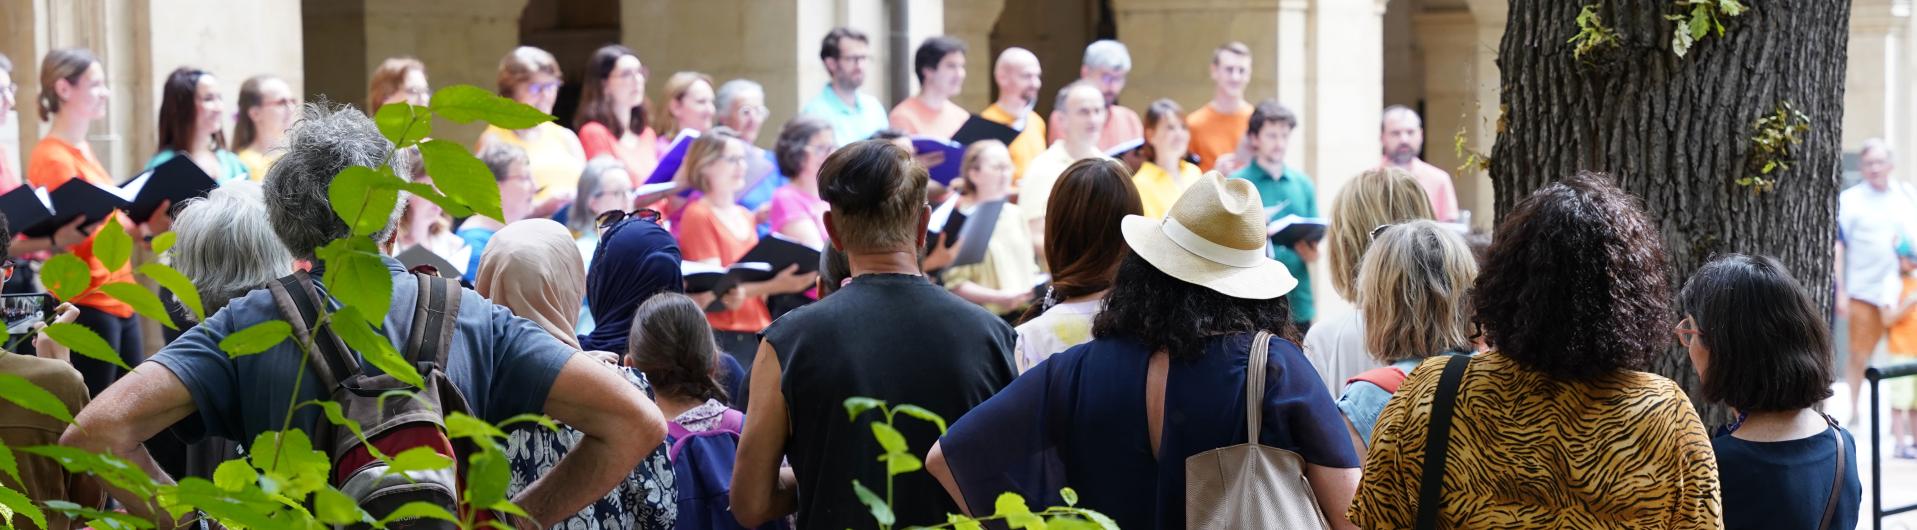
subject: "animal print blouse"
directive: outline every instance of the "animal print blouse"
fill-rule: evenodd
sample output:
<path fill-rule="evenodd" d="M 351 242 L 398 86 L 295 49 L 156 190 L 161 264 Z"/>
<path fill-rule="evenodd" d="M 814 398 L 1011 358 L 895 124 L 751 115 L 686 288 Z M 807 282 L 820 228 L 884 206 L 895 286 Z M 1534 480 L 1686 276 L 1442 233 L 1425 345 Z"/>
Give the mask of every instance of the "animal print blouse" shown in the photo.
<path fill-rule="evenodd" d="M 1653 374 L 1625 371 L 1582 382 L 1560 381 L 1522 367 L 1509 358 L 1495 352 L 1478 355 L 1469 366 L 1457 396 L 1443 483 L 1440 528 L 1722 528 L 1718 472 L 1709 436 L 1686 394 L 1674 382 Z M 1446 357 L 1438 355 L 1416 368 L 1379 417 L 1360 486 L 1349 512 L 1350 520 L 1366 529 L 1414 527 L 1430 407 Z"/>

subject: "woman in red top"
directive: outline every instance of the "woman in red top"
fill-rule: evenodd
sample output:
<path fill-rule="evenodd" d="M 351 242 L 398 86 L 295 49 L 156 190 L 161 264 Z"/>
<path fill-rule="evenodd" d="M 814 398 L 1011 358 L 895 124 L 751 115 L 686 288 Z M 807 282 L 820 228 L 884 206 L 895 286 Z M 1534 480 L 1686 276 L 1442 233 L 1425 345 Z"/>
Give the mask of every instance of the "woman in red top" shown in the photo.
<path fill-rule="evenodd" d="M 755 218 L 751 211 L 737 204 L 736 195 L 742 191 L 747 161 L 745 143 L 725 128 L 717 128 L 693 142 L 675 180 L 702 193 L 699 198 L 686 204 L 678 229 L 682 259 L 722 267 L 732 266 L 758 243 Z M 799 274 L 794 266 L 778 272 L 772 279 L 763 282 L 743 283 L 726 293 L 695 293 L 693 299 L 708 310 L 707 316 L 721 349 L 731 354 L 744 366 L 749 366 L 758 348 L 756 334 L 772 321 L 764 300 L 769 295 L 803 292 L 814 285 L 816 273 Z M 713 301 L 721 295 L 724 311 L 710 311 Z"/>
<path fill-rule="evenodd" d="M 86 49 L 72 48 L 51 51 L 43 60 L 39 99 L 41 119 L 51 121 L 49 133 L 34 147 L 26 171 L 29 184 L 52 191 L 76 178 L 97 185 L 109 186 L 117 184 L 93 154 L 85 140 L 90 123 L 105 116 L 110 93 L 101 63 Z M 128 365 L 136 365 L 144 358 L 140 334 L 131 306 L 96 290 L 70 301 L 81 309 L 79 323 L 101 335 Z M 127 265 L 111 271 L 94 255 L 90 227 L 81 227 L 82 217 L 46 238 L 27 239 L 15 245 L 16 253 L 50 249 L 70 251 L 89 265 L 92 289 L 111 283 L 135 281 Z M 75 357 L 72 362 L 83 375 L 90 391 L 97 394 L 122 374 L 117 366 L 87 358 Z M 146 226 L 150 233 L 164 232 L 171 226 L 164 206 Z M 125 216 L 116 214 L 122 226 L 133 227 Z"/>
<path fill-rule="evenodd" d="M 588 160 L 602 156 L 611 156 L 618 159 L 628 168 L 635 189 L 645 181 L 657 164 L 656 134 L 646 126 L 647 112 L 644 103 L 645 68 L 633 51 L 617 44 L 602 47 L 595 52 L 589 62 L 575 120 L 575 127 Z"/>

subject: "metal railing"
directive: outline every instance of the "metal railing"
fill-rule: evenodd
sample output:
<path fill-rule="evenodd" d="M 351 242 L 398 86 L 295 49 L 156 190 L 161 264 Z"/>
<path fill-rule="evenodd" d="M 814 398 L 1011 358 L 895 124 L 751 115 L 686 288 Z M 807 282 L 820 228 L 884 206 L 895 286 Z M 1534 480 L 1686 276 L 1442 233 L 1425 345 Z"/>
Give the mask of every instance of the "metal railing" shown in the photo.
<path fill-rule="evenodd" d="M 1873 530 L 1882 530 L 1884 518 L 1890 516 L 1917 510 L 1917 503 L 1908 504 L 1885 509 L 1883 505 L 1883 495 L 1885 479 L 1882 473 L 1881 427 L 1880 392 L 1880 384 L 1882 380 L 1917 376 L 1917 362 L 1913 362 L 1881 367 L 1869 367 L 1865 374 L 1871 387 L 1870 406 L 1871 471 L 1873 483 L 1871 506 L 1873 515 L 1872 524 Z"/>

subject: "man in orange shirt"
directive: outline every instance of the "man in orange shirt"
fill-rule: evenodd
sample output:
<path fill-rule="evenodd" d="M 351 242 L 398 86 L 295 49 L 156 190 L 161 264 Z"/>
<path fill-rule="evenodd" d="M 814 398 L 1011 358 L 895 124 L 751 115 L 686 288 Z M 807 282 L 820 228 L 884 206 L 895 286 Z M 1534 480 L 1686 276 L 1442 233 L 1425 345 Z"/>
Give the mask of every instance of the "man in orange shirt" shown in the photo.
<path fill-rule="evenodd" d="M 1042 83 L 1040 62 L 1034 53 L 1022 48 L 1014 47 L 1004 50 L 998 58 L 994 70 L 994 80 L 999 90 L 999 99 L 978 114 L 984 119 L 1008 126 L 1021 132 L 1008 146 L 1014 166 L 1014 184 L 1022 179 L 1027 164 L 1048 148 L 1046 121 L 1032 112 Z"/>
<path fill-rule="evenodd" d="M 1143 139 L 1144 133 L 1142 121 L 1136 112 L 1117 104 L 1118 98 L 1124 87 L 1132 65 L 1128 50 L 1125 45 L 1116 40 L 1098 40 L 1087 46 L 1080 71 L 1081 80 L 1095 85 L 1105 97 L 1108 117 L 1096 144 L 1100 150 L 1108 150 L 1126 142 Z M 1048 121 L 1058 123 L 1062 116 L 1062 112 L 1055 108 Z M 1053 142 L 1062 138 L 1062 131 L 1052 130 L 1049 137 Z"/>
<path fill-rule="evenodd" d="M 891 126 L 909 135 L 950 139 L 970 117 L 970 113 L 949 100 L 959 94 L 965 78 L 965 44 L 957 39 L 945 36 L 935 36 L 927 39 L 918 47 L 914 59 L 914 70 L 920 84 L 919 93 L 900 102 L 891 112 L 889 117 Z"/>
<path fill-rule="evenodd" d="M 1241 42 L 1232 41 L 1214 49 L 1209 73 L 1214 83 L 1214 96 L 1209 103 L 1187 116 L 1187 121 L 1190 132 L 1190 151 L 1199 157 L 1200 169 L 1207 171 L 1215 169 L 1228 175 L 1242 166 L 1243 155 L 1237 154 L 1241 138 L 1245 136 L 1254 107 L 1243 97 L 1251 75 L 1251 56 L 1249 47 Z"/>

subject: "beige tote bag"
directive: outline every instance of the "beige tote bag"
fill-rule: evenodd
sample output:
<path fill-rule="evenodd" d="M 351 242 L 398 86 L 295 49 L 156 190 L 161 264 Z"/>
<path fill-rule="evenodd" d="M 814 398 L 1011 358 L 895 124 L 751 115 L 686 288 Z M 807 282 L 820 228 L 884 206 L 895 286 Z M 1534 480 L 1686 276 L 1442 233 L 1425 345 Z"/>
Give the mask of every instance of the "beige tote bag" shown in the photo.
<path fill-rule="evenodd" d="M 1247 370 L 1246 398 L 1248 443 L 1206 451 L 1186 459 L 1186 527 L 1190 529 L 1263 528 L 1312 530 L 1329 528 L 1305 475 L 1303 457 L 1291 451 L 1259 445 L 1258 441 L 1271 334 L 1259 331 L 1254 337 Z"/>

